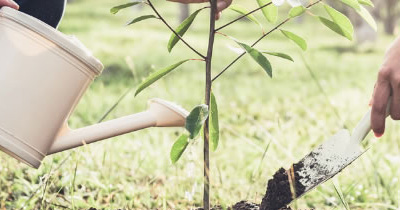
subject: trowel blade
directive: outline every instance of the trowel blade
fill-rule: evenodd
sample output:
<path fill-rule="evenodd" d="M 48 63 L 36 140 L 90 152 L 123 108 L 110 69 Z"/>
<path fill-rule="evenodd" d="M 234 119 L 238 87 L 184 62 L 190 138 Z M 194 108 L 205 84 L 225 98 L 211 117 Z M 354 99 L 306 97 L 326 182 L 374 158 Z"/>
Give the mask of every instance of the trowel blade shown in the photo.
<path fill-rule="evenodd" d="M 360 145 L 352 143 L 349 131 L 342 129 L 329 139 L 317 147 L 299 162 L 303 166 L 299 169 L 297 171 L 300 183 L 305 187 L 305 191 L 296 195 L 296 198 L 300 197 L 306 193 L 334 176 L 340 172 L 363 154 Z"/>

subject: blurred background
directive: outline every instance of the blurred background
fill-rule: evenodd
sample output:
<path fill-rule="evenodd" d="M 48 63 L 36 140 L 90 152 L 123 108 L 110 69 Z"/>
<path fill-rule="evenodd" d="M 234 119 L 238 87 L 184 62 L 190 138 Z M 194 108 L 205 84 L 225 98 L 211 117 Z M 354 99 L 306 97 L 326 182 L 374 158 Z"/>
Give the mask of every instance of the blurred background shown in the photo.
<path fill-rule="evenodd" d="M 257 45 L 256 49 L 283 52 L 293 56 L 294 62 L 274 57 L 268 57 L 272 64 L 274 77 L 270 79 L 256 62 L 246 56 L 215 81 L 213 89 L 219 106 L 221 135 L 219 148 L 211 154 L 211 199 L 213 204 L 228 206 L 245 199 L 259 204 L 265 192 L 268 179 L 281 167 L 289 167 L 291 163 L 296 162 L 318 145 L 342 128 L 352 129 L 368 109 L 377 73 L 387 47 L 398 35 L 399 5 L 398 0 L 374 0 L 375 8 L 369 10 L 378 21 L 378 33 L 374 32 L 358 15 L 337 1 L 327 1 L 331 5 L 349 16 L 356 29 L 354 42 L 334 34 L 311 15 L 304 15 L 291 21 L 282 27 L 303 37 L 308 43 L 308 50 L 304 52 L 278 32 L 273 33 Z M 189 209 L 201 206 L 203 188 L 202 143 L 201 139 L 192 142 L 177 164 L 171 164 L 169 154 L 172 144 L 184 129 L 152 128 L 46 157 L 39 170 L 32 169 L 0 152 L 0 209 L 86 209 L 93 207 L 100 209 Z M 166 47 L 171 33 L 158 19 L 151 19 L 125 27 L 127 22 L 139 16 L 154 13 L 145 5 L 126 9 L 115 15 L 110 15 L 109 8 L 129 1 L 83 0 L 69 0 L 59 31 L 77 36 L 105 64 L 103 75 L 96 79 L 79 104 L 69 122 L 73 129 L 98 122 L 123 94 L 130 91 L 106 119 L 111 119 L 144 110 L 148 99 L 157 97 L 176 102 L 188 110 L 203 102 L 204 88 L 204 64 L 200 62 L 188 62 L 134 98 L 134 90 L 142 79 L 153 71 L 187 58 L 198 58 L 180 42 L 169 54 Z M 369 134 L 363 145 L 370 150 L 340 174 L 300 199 L 291 206 L 297 209 L 400 209 L 400 185 L 399 180 L 400 144 L 398 123 L 388 119 L 386 134 L 379 141 Z M 162 1 L 154 1 L 155 6 L 174 28 L 189 14 L 204 5 L 183 5 Z M 208 14 L 204 10 L 197 18 L 185 36 L 186 40 L 201 52 L 206 52 L 208 37 Z M 213 76 L 219 72 L 238 55 L 231 49 L 237 47 L 232 41 L 217 35 L 213 66 Z M 250 45 L 262 35 L 260 27 L 244 19 L 221 31 Z M 217 25 L 222 25 L 238 17 L 237 13 L 226 9 Z M 255 14 L 267 31 L 274 27 L 259 12 Z M 241 4 L 250 10 L 257 7 L 256 1 L 244 1 L 236 0 L 235 4 Z M 287 5 L 280 7 L 278 23 L 287 17 L 287 12 L 291 8 Z M 319 5 L 311 9 L 312 13 L 323 14 L 323 7 Z"/>

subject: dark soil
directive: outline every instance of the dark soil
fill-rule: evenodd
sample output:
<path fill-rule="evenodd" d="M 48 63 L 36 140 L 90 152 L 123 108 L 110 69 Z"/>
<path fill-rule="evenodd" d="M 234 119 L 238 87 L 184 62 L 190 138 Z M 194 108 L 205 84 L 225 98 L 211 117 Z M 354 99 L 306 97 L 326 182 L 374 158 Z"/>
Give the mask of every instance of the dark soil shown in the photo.
<path fill-rule="evenodd" d="M 232 206 L 232 210 L 259 210 L 260 206 L 259 204 L 255 204 L 247 201 L 241 201 Z"/>
<path fill-rule="evenodd" d="M 241 201 L 230 207 L 228 207 L 227 210 L 260 210 L 260 206 L 261 205 L 246 201 Z M 211 210 L 222 210 L 224 209 L 220 206 L 214 206 L 216 207 L 212 207 Z M 285 207 L 280 209 L 278 210 L 291 210 L 291 208 L 289 207 Z M 203 208 L 199 208 L 195 210 L 204 210 Z"/>
<path fill-rule="evenodd" d="M 298 197 L 304 193 L 305 187 L 301 184 L 300 180 L 300 176 L 298 172 L 304 165 L 300 162 L 293 165 L 292 169 L 286 170 L 281 168 L 273 175 L 273 179 L 269 180 L 268 182 L 266 194 L 262 200 L 261 206 L 260 210 L 278 210 L 287 206 L 293 199 Z M 293 175 L 288 176 L 289 173 Z M 294 191 L 294 193 L 291 192 Z"/>

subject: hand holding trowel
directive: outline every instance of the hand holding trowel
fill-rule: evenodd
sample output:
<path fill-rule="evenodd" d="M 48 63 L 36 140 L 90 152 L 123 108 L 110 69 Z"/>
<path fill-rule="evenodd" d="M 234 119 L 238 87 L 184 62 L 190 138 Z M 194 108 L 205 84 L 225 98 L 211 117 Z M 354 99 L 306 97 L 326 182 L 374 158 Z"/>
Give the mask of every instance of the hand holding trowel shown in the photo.
<path fill-rule="evenodd" d="M 350 136 L 349 130 L 342 129 L 329 139 L 317 147 L 301 160 L 300 162 L 293 164 L 289 170 L 285 170 L 282 168 L 276 172 L 272 179 L 268 183 L 267 192 L 262 201 L 260 210 L 277 210 L 287 205 L 295 199 L 300 197 L 314 188 L 333 177 L 363 154 L 360 144 L 361 142 L 371 130 L 371 110 L 369 110 L 357 125 Z M 389 104 L 387 109 L 389 111 Z"/>

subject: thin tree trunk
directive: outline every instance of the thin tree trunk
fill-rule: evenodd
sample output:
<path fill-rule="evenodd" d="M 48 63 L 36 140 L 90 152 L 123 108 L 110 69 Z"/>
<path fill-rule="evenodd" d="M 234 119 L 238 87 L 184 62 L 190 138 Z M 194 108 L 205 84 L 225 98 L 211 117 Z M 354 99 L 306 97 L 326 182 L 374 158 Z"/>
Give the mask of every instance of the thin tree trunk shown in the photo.
<path fill-rule="evenodd" d="M 386 3 L 387 16 L 386 16 L 384 24 L 385 33 L 391 35 L 393 35 L 396 27 L 396 19 L 397 14 L 396 7 L 398 3 L 398 0 L 387 0 Z"/>
<path fill-rule="evenodd" d="M 382 20 L 383 18 L 381 13 L 382 11 L 382 7 L 384 7 L 384 4 L 385 2 L 381 0 L 373 0 L 374 6 L 375 6 L 372 10 L 372 14 L 374 18 L 378 21 Z"/>
<path fill-rule="evenodd" d="M 205 91 L 205 102 L 210 108 L 210 101 L 212 85 L 212 58 L 214 45 L 215 33 L 215 24 L 216 20 L 215 16 L 217 9 L 217 0 L 211 0 L 210 21 L 210 27 L 209 38 L 208 49 L 206 59 L 206 70 L 205 74 L 206 78 Z M 209 150 L 209 119 L 208 117 L 204 125 L 204 146 L 203 150 L 204 154 L 204 187 L 203 202 L 203 206 L 204 210 L 210 210 L 210 181 Z"/>

